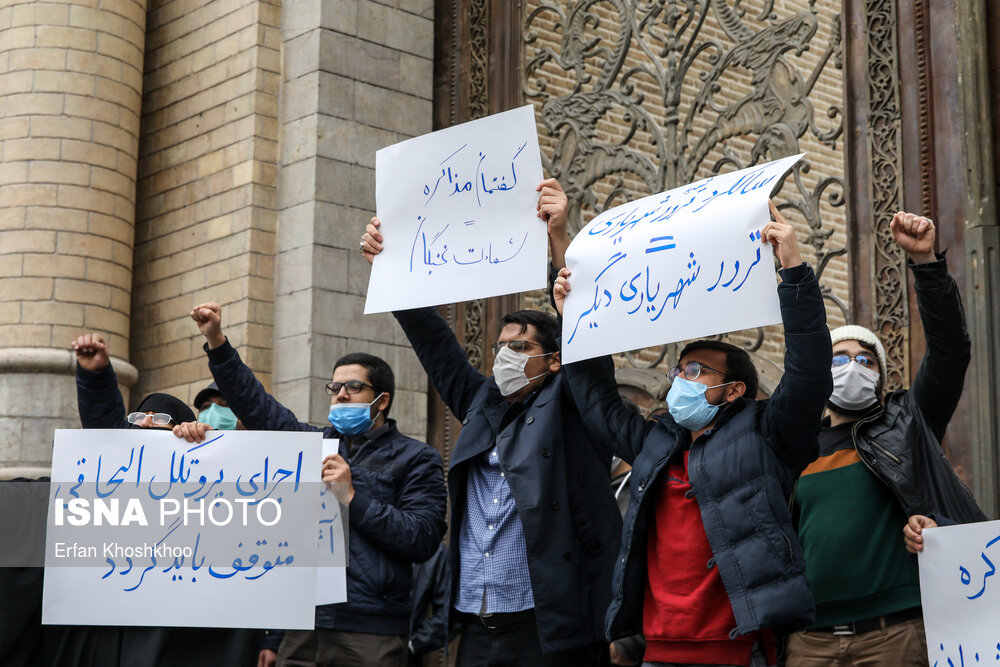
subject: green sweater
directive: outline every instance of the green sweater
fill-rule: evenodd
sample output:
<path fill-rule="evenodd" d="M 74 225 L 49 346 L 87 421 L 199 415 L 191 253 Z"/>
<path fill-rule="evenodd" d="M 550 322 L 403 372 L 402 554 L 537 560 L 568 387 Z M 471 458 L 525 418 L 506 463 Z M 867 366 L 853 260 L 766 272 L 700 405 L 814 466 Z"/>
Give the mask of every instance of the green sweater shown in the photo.
<path fill-rule="evenodd" d="M 821 456 L 802 473 L 796 492 L 796 510 L 798 514 L 798 533 L 805 552 L 808 580 L 816 601 L 817 619 L 812 628 L 821 628 L 886 615 L 921 605 L 916 558 L 905 551 L 902 529 L 907 519 L 891 490 L 860 461 L 850 436 L 850 423 L 837 427 L 824 429 L 820 437 Z"/>

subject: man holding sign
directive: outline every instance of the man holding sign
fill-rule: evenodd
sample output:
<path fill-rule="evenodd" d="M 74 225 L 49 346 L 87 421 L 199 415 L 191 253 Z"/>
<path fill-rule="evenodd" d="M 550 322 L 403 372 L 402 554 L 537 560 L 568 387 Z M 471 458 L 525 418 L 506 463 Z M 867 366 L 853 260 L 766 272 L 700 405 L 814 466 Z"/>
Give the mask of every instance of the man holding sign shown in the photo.
<path fill-rule="evenodd" d="M 615 384 L 613 364 L 609 356 L 569 364 L 563 369 L 588 429 L 633 465 L 630 502 L 614 577 L 614 598 L 607 614 L 606 629 L 610 640 L 641 631 L 647 639 L 646 663 L 761 666 L 776 663 L 773 627 L 807 625 L 814 617 L 813 600 L 806 581 L 804 557 L 793 529 L 787 503 L 797 475 L 815 456 L 822 409 L 831 389 L 830 353 L 821 291 L 812 269 L 801 261 L 793 227 L 771 206 L 775 219 L 761 229 L 761 242 L 772 244 L 782 267 L 778 293 L 786 344 L 785 375 L 769 400 L 755 401 L 758 384 L 756 369 L 745 350 L 719 341 L 701 340 L 689 343 L 681 353 L 667 398 L 669 413 L 646 420 L 622 403 Z M 570 287 L 568 270 L 563 269 L 552 292 L 560 313 Z"/>
<path fill-rule="evenodd" d="M 445 530 L 446 499 L 441 456 L 428 445 L 402 434 L 388 415 L 395 389 L 393 371 L 384 360 L 369 354 L 357 353 L 344 356 L 335 363 L 331 382 L 325 386 L 331 402 L 324 438 L 339 438 L 339 452 L 323 460 L 323 482 L 331 483 L 338 500 L 349 510 L 347 603 L 316 607 L 316 631 L 288 631 L 276 656 L 281 664 L 308 665 L 331 665 L 335 660 L 353 664 L 373 659 L 379 665 L 406 665 L 410 617 L 410 593 L 412 585 L 412 563 L 425 561 L 435 553 Z M 190 314 L 207 340 L 205 347 L 214 380 L 233 411 L 250 430 L 314 431 L 321 430 L 302 421 L 265 391 L 222 332 L 222 308 L 215 302 L 197 305 Z M 189 433 L 199 440 L 204 432 Z"/>
<path fill-rule="evenodd" d="M 607 644 L 603 641 L 602 620 L 610 598 L 611 573 L 620 537 L 620 516 L 609 485 L 611 453 L 607 440 L 596 440 L 582 425 L 561 370 L 557 320 L 537 310 L 507 313 L 493 349 L 496 356 L 492 375 L 485 376 L 472 366 L 450 327 L 433 307 L 394 312 L 437 392 L 463 425 L 451 459 L 448 481 L 451 504 L 451 554 L 452 580 L 449 628 L 456 620 L 462 629 L 457 665 L 503 664 L 571 666 L 600 665 L 607 656 Z M 566 195 L 552 178 L 539 184 L 538 217 L 547 221 L 554 262 L 560 262 L 566 243 Z M 382 250 L 383 237 L 374 218 L 363 237 L 362 250 L 369 261 Z"/>

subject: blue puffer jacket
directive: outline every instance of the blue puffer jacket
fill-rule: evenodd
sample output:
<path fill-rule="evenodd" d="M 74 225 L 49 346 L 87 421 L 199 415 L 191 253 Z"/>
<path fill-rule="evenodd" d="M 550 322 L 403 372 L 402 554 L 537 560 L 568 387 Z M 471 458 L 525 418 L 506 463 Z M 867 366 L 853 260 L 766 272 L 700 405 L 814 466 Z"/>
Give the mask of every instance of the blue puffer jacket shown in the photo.
<path fill-rule="evenodd" d="M 706 566 L 717 566 L 738 623 L 731 633 L 733 637 L 767 627 L 806 627 L 815 617 L 814 601 L 805 577 L 804 555 L 793 528 L 787 502 L 799 472 L 818 455 L 817 439 L 823 407 L 832 390 L 830 341 L 820 289 L 811 268 L 805 265 L 781 271 L 783 281 L 778 289 L 786 342 L 785 373 L 770 400 L 738 399 L 721 413 L 718 422 L 690 446 L 688 472 L 714 558 Z M 648 422 L 622 404 L 615 386 L 611 359 L 606 357 L 567 365 L 563 370 L 587 425 L 597 437 L 612 442 L 618 454 L 632 465 L 631 500 L 625 519 L 621 552 L 615 566 L 612 601 L 605 621 L 609 638 L 618 638 L 641 630 L 646 574 L 647 537 L 650 521 L 669 522 L 669 517 L 653 517 L 653 506 L 667 463 L 689 445 L 691 432 L 677 425 L 669 415 Z"/>
<path fill-rule="evenodd" d="M 355 495 L 349 507 L 349 557 L 347 573 L 347 603 L 317 607 L 316 626 L 344 631 L 392 635 L 408 635 L 410 623 L 410 597 L 413 563 L 425 561 L 435 553 L 446 528 L 446 495 L 441 456 L 429 445 L 401 434 L 391 418 L 384 426 L 357 439 L 349 453 L 346 439 L 340 439 L 340 453 L 350 465 Z M 297 420 L 294 414 L 266 392 L 228 342 L 208 351 L 209 367 L 220 391 L 230 407 L 249 430 L 317 431 L 321 430 Z M 325 439 L 341 437 L 331 426 L 322 430 Z"/>

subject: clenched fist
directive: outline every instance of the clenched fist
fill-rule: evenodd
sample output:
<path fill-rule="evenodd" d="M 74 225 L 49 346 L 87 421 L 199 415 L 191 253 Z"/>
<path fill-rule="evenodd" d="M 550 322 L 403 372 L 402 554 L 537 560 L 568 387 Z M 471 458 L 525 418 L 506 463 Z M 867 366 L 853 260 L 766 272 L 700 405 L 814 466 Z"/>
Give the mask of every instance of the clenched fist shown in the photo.
<path fill-rule="evenodd" d="M 934 245 L 936 233 L 933 221 L 928 218 L 900 211 L 894 215 L 890 225 L 890 231 L 893 239 L 907 254 L 914 263 L 925 263 L 935 261 Z"/>
<path fill-rule="evenodd" d="M 197 325 L 199 329 L 206 339 L 210 348 L 217 348 L 225 342 L 226 338 L 222 332 L 221 323 L 221 306 L 213 301 L 197 305 L 191 312 L 190 315 Z"/>
<path fill-rule="evenodd" d="M 105 369 L 110 363 L 108 347 L 100 334 L 93 333 L 79 336 L 71 345 L 76 354 L 76 360 L 80 367 L 88 371 L 99 371 Z"/>

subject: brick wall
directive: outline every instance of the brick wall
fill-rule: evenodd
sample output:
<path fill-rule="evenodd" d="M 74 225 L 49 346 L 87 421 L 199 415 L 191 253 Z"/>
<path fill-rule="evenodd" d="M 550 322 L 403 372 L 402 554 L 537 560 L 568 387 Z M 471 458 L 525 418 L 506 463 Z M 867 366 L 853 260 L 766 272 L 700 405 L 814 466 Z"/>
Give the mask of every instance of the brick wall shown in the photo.
<path fill-rule="evenodd" d="M 79 0 L 72 2 L 5 2 L 0 8 L 0 468 L 28 475 L 41 474 L 50 458 L 52 429 L 78 426 L 70 342 L 83 331 L 101 330 L 109 341 L 125 396 L 135 371 L 127 362 L 133 251 L 135 188 L 145 24 L 145 0 Z"/>
<path fill-rule="evenodd" d="M 273 283 L 275 242 L 280 44 L 279 3 L 251 0 L 153 0 L 149 9 L 136 232 L 132 354 L 141 373 L 136 396 L 163 390 L 188 401 L 210 380 L 200 334 L 187 314 L 196 303 L 215 300 L 223 305 L 224 331 L 266 386 L 272 370 Z"/>
<path fill-rule="evenodd" d="M 117 355 L 127 358 L 137 149 L 145 18 L 144 3 L 127 0 L 95 0 L 91 2 L 7 3 L 0 11 L 0 347 L 65 347 L 84 329 L 101 327 Z"/>

